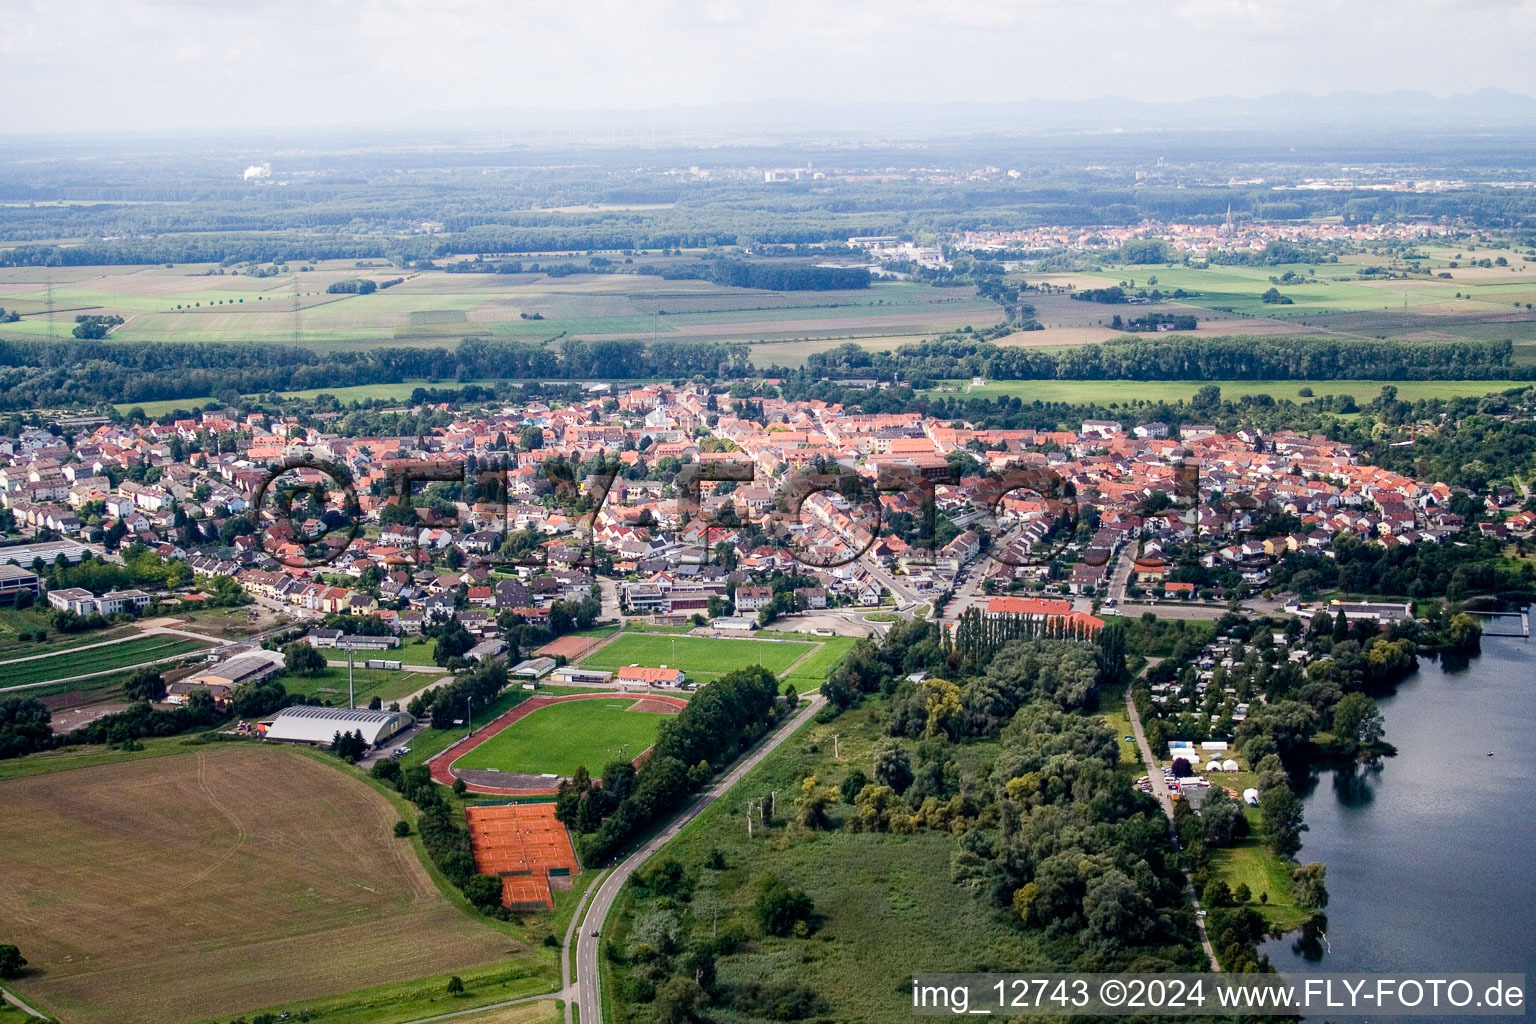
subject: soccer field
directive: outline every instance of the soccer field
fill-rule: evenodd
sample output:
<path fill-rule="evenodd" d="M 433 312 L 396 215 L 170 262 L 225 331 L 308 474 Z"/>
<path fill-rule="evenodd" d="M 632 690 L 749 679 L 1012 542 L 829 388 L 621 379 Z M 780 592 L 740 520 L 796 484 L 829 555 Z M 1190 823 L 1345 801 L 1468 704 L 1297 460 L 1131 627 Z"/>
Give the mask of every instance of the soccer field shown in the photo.
<path fill-rule="evenodd" d="M 573 700 L 537 709 L 464 755 L 452 767 L 462 770 L 492 770 L 537 774 L 548 773 L 569 777 L 584 765 L 593 776 L 600 776 L 605 765 L 616 760 L 632 760 L 652 745 L 665 714 L 630 710 L 639 700 L 635 698 Z"/>
<path fill-rule="evenodd" d="M 789 666 L 816 646 L 807 642 L 740 639 L 629 633 L 595 652 L 580 664 L 585 667 L 615 670 L 629 665 L 658 666 L 664 665 L 682 669 L 692 682 L 705 682 L 729 671 L 760 664 L 776 675 L 782 675 Z"/>

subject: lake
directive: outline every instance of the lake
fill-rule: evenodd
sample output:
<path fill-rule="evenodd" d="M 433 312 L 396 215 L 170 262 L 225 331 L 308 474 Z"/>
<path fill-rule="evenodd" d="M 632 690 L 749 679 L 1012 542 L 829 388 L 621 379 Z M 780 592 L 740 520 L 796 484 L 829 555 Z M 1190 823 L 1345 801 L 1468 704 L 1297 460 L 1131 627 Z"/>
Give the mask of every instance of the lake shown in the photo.
<path fill-rule="evenodd" d="M 1484 638 L 1482 654 L 1457 671 L 1421 657 L 1419 671 L 1378 702 L 1385 718 L 1386 738 L 1399 752 L 1366 769 L 1321 771 L 1303 798 L 1307 825 L 1299 860 L 1326 863 L 1330 897 L 1326 934 L 1311 942 L 1295 933 L 1262 947 L 1281 973 L 1465 971 L 1526 973 L 1528 984 L 1536 980 L 1536 871 L 1531 870 L 1536 834 L 1536 643 L 1506 638 Z M 1398 1019 L 1372 1015 L 1372 1022 Z M 1444 1020 L 1488 1020 L 1446 1016 Z"/>

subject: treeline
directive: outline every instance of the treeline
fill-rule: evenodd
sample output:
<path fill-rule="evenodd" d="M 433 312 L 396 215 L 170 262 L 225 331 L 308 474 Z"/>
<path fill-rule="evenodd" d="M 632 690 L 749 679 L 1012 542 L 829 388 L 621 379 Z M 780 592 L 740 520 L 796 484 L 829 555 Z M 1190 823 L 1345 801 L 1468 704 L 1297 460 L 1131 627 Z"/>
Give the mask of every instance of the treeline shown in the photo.
<path fill-rule="evenodd" d="M 1329 554 L 1299 551 L 1290 553 L 1271 569 L 1270 587 L 1295 591 L 1305 600 L 1311 600 L 1320 592 L 1338 589 L 1350 594 L 1418 600 L 1442 596 L 1455 603 L 1476 595 L 1536 594 L 1536 563 L 1503 559 L 1503 543 L 1469 529 L 1443 543 L 1385 546 L 1345 534 L 1336 539 Z"/>
<path fill-rule="evenodd" d="M 601 820 L 595 831 L 581 835 L 578 844 L 584 865 L 595 866 L 608 862 L 621 847 L 708 782 L 712 776 L 774 727 L 778 717 L 776 708 L 777 678 L 761 665 L 735 670 L 700 688 L 681 713 L 663 722 L 652 750 L 634 778 L 632 788 L 610 808 L 566 810 L 572 821 L 587 824 Z M 569 783 L 562 783 L 562 797 L 569 809 Z M 606 799 L 590 790 L 584 797 L 589 801 Z"/>
<path fill-rule="evenodd" d="M 404 768 L 393 758 L 385 758 L 376 762 L 370 773 L 374 778 L 391 786 L 419 809 L 417 829 L 428 855 L 450 883 L 460 890 L 477 909 L 494 916 L 505 917 L 507 911 L 501 906 L 502 885 L 500 877 L 477 873 L 468 829 L 439 786 L 432 781 L 429 767 L 424 764 Z"/>
<path fill-rule="evenodd" d="M 1412 445 L 1397 446 L 1389 442 L 1370 439 L 1373 460 L 1383 467 L 1424 479 L 1441 480 L 1481 492 L 1490 482 L 1511 475 L 1528 479 L 1532 459 L 1536 454 L 1536 389 L 1529 388 L 1498 395 L 1450 400 L 1435 406 L 1398 400 L 1378 403 L 1377 416 L 1391 427 L 1435 417 L 1443 424 L 1434 431 L 1416 431 Z"/>
<path fill-rule="evenodd" d="M 1469 342 L 1349 341 L 1312 338 L 1232 337 L 1202 338 L 1175 336 L 1118 340 L 1054 352 L 1002 346 L 956 337 L 904 346 L 892 352 L 871 352 L 852 344 L 809 356 L 802 372 L 778 367 L 772 373 L 808 382 L 834 377 L 863 376 L 922 381 L 980 376 L 996 380 L 1046 379 L 1145 380 L 1387 379 L 1392 380 L 1463 379 L 1536 379 L 1536 367 L 1515 366 L 1510 341 Z"/>
<path fill-rule="evenodd" d="M 31 340 L 0 340 L 0 410 L 20 410 L 43 407 L 145 402 L 208 394 L 226 403 L 241 394 L 393 383 L 420 377 L 432 380 L 633 378 L 705 376 L 718 379 L 742 375 L 750 369 L 746 346 L 672 341 L 567 341 L 557 350 L 530 343 L 466 339 L 455 348 L 376 348 L 364 351 L 318 353 L 305 348 L 283 345 Z"/>
<path fill-rule="evenodd" d="M 647 267 L 641 268 L 642 272 L 653 272 L 667 280 L 688 279 L 707 280 L 719 285 L 781 291 L 822 291 L 869 288 L 871 278 L 868 269 L 820 267 L 802 263 L 793 264 L 752 262 L 737 260 L 717 260 L 653 270 Z"/>

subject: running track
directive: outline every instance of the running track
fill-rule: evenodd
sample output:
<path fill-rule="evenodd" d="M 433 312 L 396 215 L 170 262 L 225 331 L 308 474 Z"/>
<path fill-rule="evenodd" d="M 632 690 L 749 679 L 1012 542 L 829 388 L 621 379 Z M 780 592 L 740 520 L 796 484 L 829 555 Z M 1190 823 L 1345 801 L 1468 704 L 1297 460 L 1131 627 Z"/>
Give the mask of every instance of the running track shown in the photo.
<path fill-rule="evenodd" d="M 680 710 L 688 704 L 681 698 L 647 692 L 635 693 L 616 692 L 612 693 L 591 693 L 556 696 L 534 696 L 520 703 L 484 727 L 478 732 L 458 742 L 428 761 L 432 779 L 438 783 L 451 786 L 457 780 L 451 769 L 452 764 L 473 749 L 538 709 L 563 702 L 590 699 L 634 698 L 669 703 Z M 529 796 L 551 795 L 557 792 L 556 788 L 535 789 L 485 786 L 466 781 L 469 791 L 485 794 Z"/>

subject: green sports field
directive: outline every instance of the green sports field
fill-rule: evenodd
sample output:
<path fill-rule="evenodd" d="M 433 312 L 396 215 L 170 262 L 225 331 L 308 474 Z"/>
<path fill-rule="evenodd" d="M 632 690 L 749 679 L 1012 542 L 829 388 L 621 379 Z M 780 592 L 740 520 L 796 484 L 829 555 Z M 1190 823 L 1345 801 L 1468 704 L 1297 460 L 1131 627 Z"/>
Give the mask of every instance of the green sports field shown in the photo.
<path fill-rule="evenodd" d="M 857 642 L 858 638 L 838 636 L 824 639 L 816 652 L 797 664 L 785 678 L 801 694 L 817 691 L 834 668 L 842 661 Z"/>
<path fill-rule="evenodd" d="M 583 667 L 614 670 L 631 665 L 676 667 L 683 670 L 691 682 L 703 683 L 729 671 L 760 664 L 776 675 L 782 675 L 796 660 L 812 651 L 815 645 L 808 642 L 695 637 L 627 633 L 594 653 L 581 663 Z"/>
<path fill-rule="evenodd" d="M 455 761 L 458 769 L 573 775 L 578 767 L 586 766 L 593 775 L 600 775 L 603 766 L 613 761 L 633 759 L 652 745 L 665 714 L 630 710 L 638 698 L 575 700 L 539 708 Z"/>
<path fill-rule="evenodd" d="M 403 670 L 371 669 L 361 667 L 365 659 L 358 657 L 353 670 L 352 688 L 357 707 L 366 706 L 370 698 L 377 696 L 385 704 L 405 697 L 432 684 L 440 674 L 414 672 Z M 346 705 L 349 689 L 347 667 L 329 666 L 321 675 L 312 677 L 297 677 L 290 674 L 283 677 L 284 686 L 290 692 L 306 696 L 315 695 L 334 705 Z M 399 660 L 397 652 L 382 652 L 378 657 Z"/>

